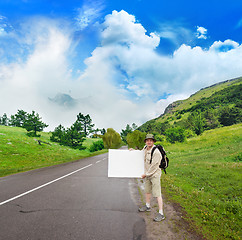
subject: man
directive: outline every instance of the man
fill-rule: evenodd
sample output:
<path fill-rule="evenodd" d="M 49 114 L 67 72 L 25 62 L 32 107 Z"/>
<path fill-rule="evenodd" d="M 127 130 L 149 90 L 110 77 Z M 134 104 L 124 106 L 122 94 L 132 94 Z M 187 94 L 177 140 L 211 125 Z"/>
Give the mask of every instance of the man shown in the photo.
<path fill-rule="evenodd" d="M 147 134 L 145 139 L 145 143 L 146 145 L 143 150 L 144 150 L 145 155 L 144 160 L 145 168 L 145 172 L 141 177 L 146 180 L 145 181 L 145 187 L 146 205 L 140 208 L 139 209 L 140 212 L 151 211 L 150 200 L 151 202 L 151 196 L 156 197 L 157 199 L 158 204 L 159 208 L 159 212 L 155 218 L 154 217 L 154 221 L 158 222 L 163 220 L 165 219 L 163 211 L 163 202 L 161 194 L 161 183 L 160 185 L 161 170 L 159 166 L 162 156 L 160 152 L 157 148 L 154 151 L 152 158 L 152 162 L 150 164 L 151 157 L 151 153 L 152 149 L 156 146 L 154 144 L 156 141 L 153 135 L 154 134 Z"/>

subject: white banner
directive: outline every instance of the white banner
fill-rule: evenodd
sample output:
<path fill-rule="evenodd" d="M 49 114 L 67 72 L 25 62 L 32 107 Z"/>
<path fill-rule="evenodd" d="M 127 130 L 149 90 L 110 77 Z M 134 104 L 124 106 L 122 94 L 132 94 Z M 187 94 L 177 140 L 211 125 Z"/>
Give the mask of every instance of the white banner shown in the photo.
<path fill-rule="evenodd" d="M 141 175 L 144 174 L 144 152 L 139 150 L 133 150 L 131 151 L 127 150 L 109 149 L 108 164 L 108 177 L 132 178 L 141 178 Z"/>

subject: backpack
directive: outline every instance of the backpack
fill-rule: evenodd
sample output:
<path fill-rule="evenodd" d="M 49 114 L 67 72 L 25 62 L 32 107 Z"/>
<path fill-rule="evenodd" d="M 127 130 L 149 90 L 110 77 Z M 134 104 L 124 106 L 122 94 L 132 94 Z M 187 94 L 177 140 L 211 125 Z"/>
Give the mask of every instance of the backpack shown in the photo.
<path fill-rule="evenodd" d="M 157 148 L 160 152 L 162 156 L 162 157 L 159 167 L 160 169 L 161 167 L 162 171 L 163 169 L 166 175 L 166 168 L 168 167 L 169 161 L 169 160 L 164 149 L 161 145 L 154 145 L 156 146 L 152 149 L 151 153 L 151 157 L 150 164 L 152 163 L 152 157 L 155 150 Z"/>

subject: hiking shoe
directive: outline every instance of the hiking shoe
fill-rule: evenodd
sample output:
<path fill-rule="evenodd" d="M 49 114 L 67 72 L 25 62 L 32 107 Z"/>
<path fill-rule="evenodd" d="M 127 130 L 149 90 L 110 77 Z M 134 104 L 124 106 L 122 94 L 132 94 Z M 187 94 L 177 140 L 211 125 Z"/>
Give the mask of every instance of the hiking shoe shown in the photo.
<path fill-rule="evenodd" d="M 158 213 L 156 217 L 155 216 L 154 221 L 158 222 L 164 220 L 165 219 L 164 215 L 163 215 L 159 213 Z"/>
<path fill-rule="evenodd" d="M 140 213 L 141 212 L 150 212 L 151 210 L 151 208 L 146 206 L 145 204 L 144 206 L 138 209 Z"/>

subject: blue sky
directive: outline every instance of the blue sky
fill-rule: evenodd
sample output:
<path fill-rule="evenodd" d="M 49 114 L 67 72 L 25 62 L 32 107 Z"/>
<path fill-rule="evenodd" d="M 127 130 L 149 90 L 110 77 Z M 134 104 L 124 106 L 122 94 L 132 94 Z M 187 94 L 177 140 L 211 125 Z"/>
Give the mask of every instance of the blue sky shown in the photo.
<path fill-rule="evenodd" d="M 139 0 L 125 1 L 105 0 L 83 1 L 71 0 L 67 1 L 35 0 L 1 0 L 0 5 L 0 95 L 7 101 L 0 103 L 0 116 L 5 112 L 9 115 L 15 113 L 19 108 L 28 111 L 35 110 L 39 112 L 52 129 L 60 123 L 67 126 L 71 124 L 79 112 L 89 113 L 98 127 L 112 127 L 118 130 L 134 122 L 138 125 L 161 114 L 166 106 L 173 101 L 185 98 L 199 89 L 223 80 L 242 76 L 242 2 L 238 0 L 232 1 L 207 0 L 203 1 L 157 1 Z M 77 106 L 69 107 L 60 105 L 49 102 L 58 94 L 68 94 L 78 102 Z"/>

